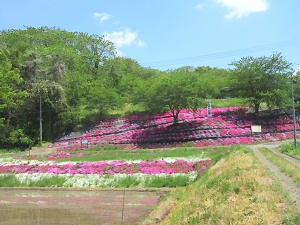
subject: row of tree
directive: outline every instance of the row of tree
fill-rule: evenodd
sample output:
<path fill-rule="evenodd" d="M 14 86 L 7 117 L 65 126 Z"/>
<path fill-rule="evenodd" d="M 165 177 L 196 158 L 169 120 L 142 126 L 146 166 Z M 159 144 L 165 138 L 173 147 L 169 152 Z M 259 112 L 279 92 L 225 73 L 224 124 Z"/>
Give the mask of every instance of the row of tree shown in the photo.
<path fill-rule="evenodd" d="M 24 30 L 4 30 L 0 32 L 0 146 L 6 147 L 15 146 L 30 146 L 39 142 L 40 114 L 40 105 L 42 106 L 43 124 L 43 140 L 51 141 L 60 134 L 81 127 L 84 122 L 98 120 L 108 115 L 110 109 L 121 109 L 125 104 L 138 105 L 149 113 L 156 113 L 171 110 L 176 123 L 181 109 L 186 108 L 196 109 L 205 105 L 207 99 L 213 99 L 227 97 L 236 97 L 244 99 L 246 103 L 258 112 L 261 104 L 266 103 L 269 108 L 284 106 L 290 99 L 289 79 L 292 72 L 290 63 L 284 60 L 281 54 L 274 54 L 268 57 L 246 57 L 232 63 L 234 69 L 230 70 L 206 67 L 182 67 L 175 70 L 163 71 L 142 67 L 135 61 L 129 58 L 117 57 L 114 45 L 102 37 L 79 32 L 69 32 L 56 28 L 43 27 L 39 28 L 28 27 Z"/>

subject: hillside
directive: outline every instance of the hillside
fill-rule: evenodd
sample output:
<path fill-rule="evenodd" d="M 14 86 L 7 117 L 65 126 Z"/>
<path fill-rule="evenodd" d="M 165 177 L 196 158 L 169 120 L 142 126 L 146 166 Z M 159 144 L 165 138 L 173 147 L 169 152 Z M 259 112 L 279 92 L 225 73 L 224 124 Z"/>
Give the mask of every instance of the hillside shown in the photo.
<path fill-rule="evenodd" d="M 91 146 L 105 147 L 110 145 L 114 145 L 121 149 L 157 148 L 166 147 L 185 146 L 194 147 L 224 145 L 243 144 L 249 144 L 264 141 L 275 141 L 289 139 L 293 137 L 293 122 L 291 116 L 282 110 L 262 112 L 258 115 L 248 112 L 248 109 L 244 107 L 230 107 L 226 108 L 212 108 L 213 117 L 207 118 L 207 109 L 200 109 L 197 113 L 183 109 L 179 116 L 179 122 L 175 125 L 170 112 L 154 115 L 135 115 L 109 119 L 95 122 L 92 127 L 88 130 L 72 133 L 62 137 L 56 142 L 48 147 L 58 147 L 66 151 L 74 151 L 78 148 L 84 149 Z M 252 124 L 261 126 L 261 132 L 257 133 L 253 133 L 251 129 Z"/>

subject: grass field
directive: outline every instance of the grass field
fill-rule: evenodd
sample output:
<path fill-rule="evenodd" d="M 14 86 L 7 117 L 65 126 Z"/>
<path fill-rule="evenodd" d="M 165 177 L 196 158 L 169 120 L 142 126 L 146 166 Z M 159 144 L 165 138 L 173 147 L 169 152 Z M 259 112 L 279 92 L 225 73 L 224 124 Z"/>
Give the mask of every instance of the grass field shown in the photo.
<path fill-rule="evenodd" d="M 234 152 L 227 157 L 223 158 L 204 174 L 193 184 L 185 188 L 178 188 L 170 193 L 168 200 L 172 200 L 175 206 L 165 220 L 158 224 L 242 224 L 252 225 L 256 224 L 288 224 L 292 225 L 300 224 L 300 215 L 294 207 L 292 202 L 288 199 L 278 183 L 273 180 L 265 169 L 257 160 L 252 153 L 245 150 Z"/>

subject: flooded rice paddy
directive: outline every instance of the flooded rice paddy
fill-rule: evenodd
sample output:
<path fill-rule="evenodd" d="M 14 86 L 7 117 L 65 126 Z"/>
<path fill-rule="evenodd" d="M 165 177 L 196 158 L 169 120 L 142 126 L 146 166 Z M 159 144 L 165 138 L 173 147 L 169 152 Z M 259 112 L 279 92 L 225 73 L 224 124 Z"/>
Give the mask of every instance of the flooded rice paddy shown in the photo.
<path fill-rule="evenodd" d="M 124 190 L 76 190 L 22 189 L 0 189 L 0 224 L 3 225 L 51 225 L 65 225 L 69 224 L 78 225 L 93 225 L 126 224 L 131 225 L 135 224 L 150 213 L 154 207 L 166 193 L 165 191 L 146 191 Z"/>

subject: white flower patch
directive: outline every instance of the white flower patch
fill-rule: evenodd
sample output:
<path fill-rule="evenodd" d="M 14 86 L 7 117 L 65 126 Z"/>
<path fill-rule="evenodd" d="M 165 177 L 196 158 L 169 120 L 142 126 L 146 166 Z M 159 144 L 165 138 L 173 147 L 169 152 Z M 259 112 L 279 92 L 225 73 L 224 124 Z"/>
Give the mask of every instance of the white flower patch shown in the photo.
<path fill-rule="evenodd" d="M 100 176 L 96 174 L 78 174 L 74 175 L 66 174 L 45 174 L 41 173 L 41 174 L 37 173 L 29 174 L 24 173 L 20 174 L 16 174 L 14 175 L 19 181 L 25 185 L 29 185 L 30 182 L 36 182 L 44 178 L 50 178 L 56 176 L 62 177 L 66 179 L 66 181 L 63 185 L 63 187 L 85 188 L 106 187 L 117 187 L 120 182 L 124 179 L 129 176 L 134 179 L 139 181 L 139 183 L 136 187 L 142 188 L 145 187 L 146 181 L 150 179 L 154 179 L 157 177 L 174 177 L 181 176 L 188 177 L 189 182 L 193 182 L 197 176 L 197 172 L 192 172 L 188 173 L 165 174 L 149 175 L 139 173 L 129 175 L 123 174 L 108 175 Z"/>
<path fill-rule="evenodd" d="M 0 165 L 8 165 L 6 164 L 13 165 L 18 165 L 22 164 L 33 165 L 40 163 L 44 163 L 43 161 L 35 160 L 22 160 L 14 159 L 10 157 L 6 157 L 4 158 L 0 158 Z"/>
<path fill-rule="evenodd" d="M 193 162 L 200 161 L 209 160 L 209 158 L 204 158 L 205 153 L 203 151 L 200 155 L 196 156 L 180 157 L 170 157 L 155 159 L 157 160 L 153 159 L 152 161 L 157 161 L 162 160 L 168 163 L 174 163 L 175 161 L 182 160 L 189 162 Z M 146 160 L 127 160 L 125 161 L 131 164 L 134 164 L 139 163 Z M 109 162 L 108 160 L 107 162 Z"/>
<path fill-rule="evenodd" d="M 43 173 L 34 173 L 30 174 L 26 173 L 21 173 L 13 175 L 22 183 L 27 184 L 25 185 L 29 185 L 30 182 L 36 182 L 44 178 L 53 178 L 51 177 L 56 176 L 55 174 Z"/>

